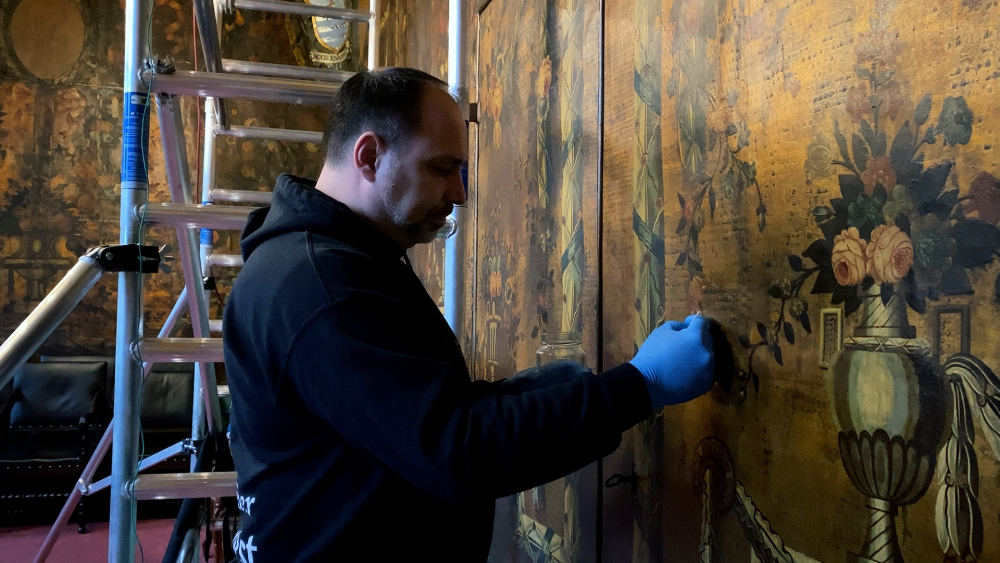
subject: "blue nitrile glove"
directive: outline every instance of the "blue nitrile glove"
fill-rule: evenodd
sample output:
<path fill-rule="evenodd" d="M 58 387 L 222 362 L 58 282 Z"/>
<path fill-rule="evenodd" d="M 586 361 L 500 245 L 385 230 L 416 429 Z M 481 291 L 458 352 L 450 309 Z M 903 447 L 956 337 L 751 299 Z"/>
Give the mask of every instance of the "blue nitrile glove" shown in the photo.
<path fill-rule="evenodd" d="M 709 332 L 709 320 L 699 315 L 691 315 L 683 322 L 669 321 L 653 331 L 642 345 L 630 363 L 643 374 L 651 399 L 652 407 L 655 411 L 664 406 L 682 403 L 702 395 L 710 390 L 714 383 L 714 362 L 713 339 Z"/>

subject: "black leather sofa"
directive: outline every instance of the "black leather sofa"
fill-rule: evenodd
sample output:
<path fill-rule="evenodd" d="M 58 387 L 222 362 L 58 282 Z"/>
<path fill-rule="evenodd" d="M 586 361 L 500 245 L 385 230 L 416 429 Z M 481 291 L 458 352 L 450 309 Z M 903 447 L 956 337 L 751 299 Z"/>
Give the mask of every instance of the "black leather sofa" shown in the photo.
<path fill-rule="evenodd" d="M 54 521 L 112 419 L 114 408 L 114 358 L 93 356 L 53 357 L 44 355 L 39 362 L 26 364 L 0 392 L 0 525 L 22 525 Z M 140 401 L 143 455 L 151 455 L 190 436 L 193 399 L 193 364 L 156 364 L 143 383 Z M 84 523 L 107 518 L 108 497 L 106 491 L 81 500 L 74 517 L 83 531 Z M 189 469 L 189 456 L 183 453 L 159 465 L 153 471 L 183 472 Z M 175 501 L 140 502 L 140 510 L 168 515 L 180 505 Z M 94 481 L 110 474 L 110 451 L 99 466 Z"/>

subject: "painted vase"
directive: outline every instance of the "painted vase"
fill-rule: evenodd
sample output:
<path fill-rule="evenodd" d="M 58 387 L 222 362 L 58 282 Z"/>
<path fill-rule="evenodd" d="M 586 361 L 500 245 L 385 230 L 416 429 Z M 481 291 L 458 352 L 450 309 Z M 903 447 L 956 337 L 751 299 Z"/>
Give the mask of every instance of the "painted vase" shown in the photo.
<path fill-rule="evenodd" d="M 870 518 L 866 541 L 860 553 L 848 553 L 848 561 L 887 563 L 902 563 L 903 559 L 896 536 L 895 519 L 897 507 L 914 503 L 925 494 L 934 476 L 937 452 L 944 435 L 948 391 L 937 363 L 933 361 L 928 343 L 916 337 L 915 328 L 908 323 L 906 304 L 898 294 L 883 302 L 877 285 L 862 293 L 861 321 L 851 337 L 845 339 L 843 349 L 832 362 L 828 375 L 831 398 L 839 431 L 839 449 L 844 468 L 854 486 L 867 497 Z"/>

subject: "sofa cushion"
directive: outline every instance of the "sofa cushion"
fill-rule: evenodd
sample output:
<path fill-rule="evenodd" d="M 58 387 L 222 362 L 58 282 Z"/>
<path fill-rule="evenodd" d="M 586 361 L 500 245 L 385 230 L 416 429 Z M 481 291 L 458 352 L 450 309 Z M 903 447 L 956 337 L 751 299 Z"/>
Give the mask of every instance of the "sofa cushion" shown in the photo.
<path fill-rule="evenodd" d="M 101 362 L 54 362 L 25 364 L 15 375 L 13 381 L 13 405 L 10 416 L 10 427 L 77 425 L 81 418 L 99 414 L 105 402 L 105 387 L 107 376 L 107 363 Z"/>
<path fill-rule="evenodd" d="M 190 428 L 192 423 L 193 409 L 193 372 L 161 371 L 157 369 L 148 375 L 142 385 L 140 408 L 140 418 L 143 429 L 165 429 Z"/>

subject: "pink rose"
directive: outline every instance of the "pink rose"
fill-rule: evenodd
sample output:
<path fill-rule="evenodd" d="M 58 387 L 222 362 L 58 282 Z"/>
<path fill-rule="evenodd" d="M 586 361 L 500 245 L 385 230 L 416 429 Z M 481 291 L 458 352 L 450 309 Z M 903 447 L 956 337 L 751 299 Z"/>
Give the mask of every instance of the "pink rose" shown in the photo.
<path fill-rule="evenodd" d="M 838 283 L 843 286 L 852 286 L 861 283 L 867 274 L 867 260 L 865 252 L 866 244 L 860 237 L 858 229 L 853 226 L 834 237 L 834 245 L 831 254 L 831 258 L 834 274 Z"/>
<path fill-rule="evenodd" d="M 881 225 L 872 230 L 871 239 L 867 246 L 866 253 L 870 267 L 870 272 L 876 284 L 890 283 L 895 284 L 904 278 L 909 271 L 914 259 L 913 247 L 909 237 L 896 226 Z"/>

